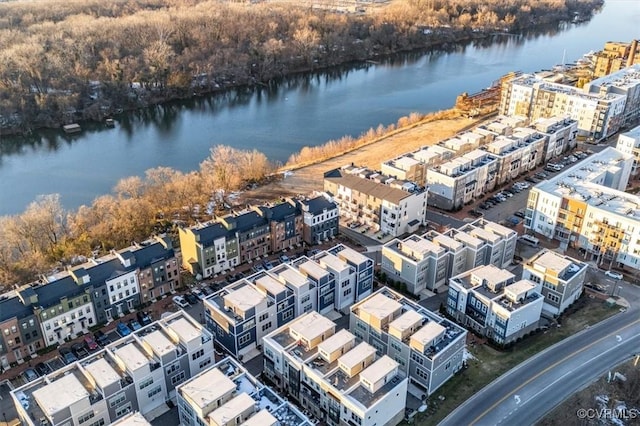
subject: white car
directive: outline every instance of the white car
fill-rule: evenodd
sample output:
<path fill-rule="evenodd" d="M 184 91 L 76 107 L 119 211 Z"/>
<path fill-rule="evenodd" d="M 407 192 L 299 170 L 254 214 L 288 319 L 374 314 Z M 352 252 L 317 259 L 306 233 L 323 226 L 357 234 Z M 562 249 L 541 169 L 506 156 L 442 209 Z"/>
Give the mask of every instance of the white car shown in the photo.
<path fill-rule="evenodd" d="M 183 296 L 174 296 L 172 299 L 175 305 L 176 305 L 181 308 L 186 308 L 190 306 L 190 305 Z"/>
<path fill-rule="evenodd" d="M 193 289 L 192 292 L 198 299 L 203 300 L 204 300 L 205 296 L 203 292 L 201 290 L 197 289 Z"/>
<path fill-rule="evenodd" d="M 614 279 L 619 280 L 623 279 L 623 274 L 621 273 L 608 270 L 608 271 L 605 272 L 605 275 L 609 277 Z"/>

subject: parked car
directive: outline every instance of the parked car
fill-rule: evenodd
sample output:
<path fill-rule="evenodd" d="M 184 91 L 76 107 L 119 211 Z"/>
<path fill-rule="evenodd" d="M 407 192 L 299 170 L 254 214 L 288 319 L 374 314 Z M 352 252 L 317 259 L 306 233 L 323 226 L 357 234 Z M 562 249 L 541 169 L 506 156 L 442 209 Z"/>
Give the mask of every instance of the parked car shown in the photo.
<path fill-rule="evenodd" d="M 535 184 L 539 181 L 534 178 L 529 176 L 525 178 L 525 181 Z"/>
<path fill-rule="evenodd" d="M 39 377 L 38 373 L 32 368 L 29 368 L 25 370 L 24 369 L 23 376 L 26 382 L 31 382 L 35 380 Z"/>
<path fill-rule="evenodd" d="M 548 176 L 548 174 L 544 172 L 539 172 L 535 174 L 534 177 L 541 179 L 546 179 Z"/>
<path fill-rule="evenodd" d="M 264 262 L 263 260 L 263 265 L 266 270 L 269 270 L 273 268 L 274 266 L 269 260 L 265 260 Z"/>
<path fill-rule="evenodd" d="M 514 185 L 510 190 L 513 192 L 518 193 L 519 193 L 523 190 L 521 188 Z"/>
<path fill-rule="evenodd" d="M 516 212 L 515 211 L 514 216 L 515 216 L 522 219 L 525 218 L 525 212 L 521 210 L 520 210 Z"/>
<path fill-rule="evenodd" d="M 486 203 L 481 203 L 479 206 L 480 209 L 487 210 L 491 207 L 490 206 L 489 204 L 485 202 Z"/>
<path fill-rule="evenodd" d="M 260 263 L 253 266 L 252 269 L 255 272 L 260 272 L 265 270 L 264 265 Z"/>
<path fill-rule="evenodd" d="M 473 209 L 469 211 L 469 214 L 474 217 L 478 217 L 483 216 L 483 213 L 478 211 L 474 209 Z"/>
<path fill-rule="evenodd" d="M 68 365 L 78 360 L 78 358 L 73 353 L 70 348 L 66 347 L 62 347 L 58 349 L 58 350 L 63 362 Z"/>
<path fill-rule="evenodd" d="M 103 332 L 99 330 L 94 333 L 94 337 L 96 341 L 99 345 L 104 346 L 111 342 L 107 335 Z"/>
<path fill-rule="evenodd" d="M 140 311 L 138 311 L 136 315 L 137 318 L 139 323 L 143 326 L 150 324 L 153 320 L 151 316 L 148 312 Z"/>
<path fill-rule="evenodd" d="M 602 285 L 598 284 L 591 283 L 587 283 L 586 285 L 585 283 L 585 287 L 601 292 L 606 292 L 606 287 Z"/>
<path fill-rule="evenodd" d="M 196 297 L 201 300 L 203 300 L 205 296 L 203 292 L 199 289 L 195 288 L 196 289 L 193 289 L 191 293 Z"/>
<path fill-rule="evenodd" d="M 172 299 L 173 303 L 179 307 L 181 308 L 185 308 L 189 307 L 189 302 L 182 296 L 174 296 Z"/>
<path fill-rule="evenodd" d="M 605 275 L 609 277 L 617 280 L 621 280 L 624 277 L 622 273 L 609 270 L 605 272 Z"/>
<path fill-rule="evenodd" d="M 133 331 L 135 331 L 140 329 L 142 328 L 141 324 L 136 320 L 132 319 L 128 321 L 128 327 Z"/>
<path fill-rule="evenodd" d="M 279 258 L 282 263 L 289 263 L 290 261 L 289 257 L 287 255 L 282 254 Z"/>
<path fill-rule="evenodd" d="M 204 297 L 209 296 L 212 292 L 208 286 L 202 286 L 200 290 L 201 290 L 204 296 Z"/>
<path fill-rule="evenodd" d="M 119 334 L 123 337 L 127 336 L 131 334 L 131 330 L 127 325 L 122 322 L 119 322 L 117 325 L 116 330 L 118 333 Z"/>
<path fill-rule="evenodd" d="M 72 352 L 80 359 L 87 355 L 88 355 L 88 351 L 84 347 L 83 343 L 74 343 L 71 347 Z"/>
<path fill-rule="evenodd" d="M 41 362 L 35 365 L 35 370 L 36 370 L 38 374 L 42 376 L 52 372 L 52 370 L 48 365 L 43 362 Z"/>
<path fill-rule="evenodd" d="M 197 304 L 199 300 L 194 294 L 190 293 L 187 293 L 183 296 L 189 304 L 193 305 Z"/>
<path fill-rule="evenodd" d="M 87 350 L 92 351 L 96 350 L 99 347 L 97 343 L 91 335 L 88 334 L 83 337 L 83 342 L 84 346 Z"/>

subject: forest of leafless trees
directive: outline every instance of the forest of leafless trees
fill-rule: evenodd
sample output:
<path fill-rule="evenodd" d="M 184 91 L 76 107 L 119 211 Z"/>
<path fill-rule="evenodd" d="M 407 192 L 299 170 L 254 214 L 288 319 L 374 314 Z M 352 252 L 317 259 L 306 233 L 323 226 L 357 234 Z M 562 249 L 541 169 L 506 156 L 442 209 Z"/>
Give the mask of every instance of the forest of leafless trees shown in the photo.
<path fill-rule="evenodd" d="M 101 119 L 115 112 L 246 84 L 255 84 L 303 71 L 329 67 L 348 62 L 473 38 L 479 38 L 496 31 L 509 31 L 572 18 L 574 11 L 587 18 L 602 0 L 399 0 L 368 14 L 341 14 L 271 1 L 262 3 L 201 0 L 56 0 L 40 2 L 18 0 L 0 3 L 0 126 L 4 133 L 43 127 L 57 127 L 61 124 L 84 119 Z"/>

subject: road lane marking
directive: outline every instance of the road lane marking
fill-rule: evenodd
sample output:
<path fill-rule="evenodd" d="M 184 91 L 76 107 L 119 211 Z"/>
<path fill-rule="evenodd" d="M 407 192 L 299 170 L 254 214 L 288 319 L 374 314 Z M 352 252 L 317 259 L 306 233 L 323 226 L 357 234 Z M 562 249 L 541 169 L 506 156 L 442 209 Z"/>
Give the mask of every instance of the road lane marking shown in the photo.
<path fill-rule="evenodd" d="M 531 382 L 559 365 L 575 355 L 585 351 L 606 339 L 611 337 L 615 333 L 619 333 L 623 330 L 639 323 L 640 323 L 640 319 L 639 319 L 619 329 L 612 333 L 606 335 L 586 346 L 572 353 L 551 365 L 530 378 L 489 407 L 471 422 L 470 425 L 475 424 L 488 413 L 504 402 L 508 398 L 520 390 Z"/>

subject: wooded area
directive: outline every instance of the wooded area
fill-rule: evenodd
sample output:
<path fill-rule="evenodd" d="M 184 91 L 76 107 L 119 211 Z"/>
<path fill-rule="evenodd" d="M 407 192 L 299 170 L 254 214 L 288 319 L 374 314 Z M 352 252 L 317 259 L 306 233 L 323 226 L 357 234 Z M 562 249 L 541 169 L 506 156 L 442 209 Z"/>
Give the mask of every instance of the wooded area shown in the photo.
<path fill-rule="evenodd" d="M 0 3 L 0 127 L 5 131 L 25 131 L 39 127 L 57 127 L 61 124 L 84 119 L 100 120 L 115 112 L 246 84 L 255 84 L 299 72 L 460 40 L 483 37 L 495 31 L 512 31 L 541 24 L 572 19 L 574 11 L 587 18 L 602 0 L 405 0 L 394 2 L 370 14 L 341 14 L 271 1 L 262 3 L 185 0 L 52 0 L 45 2 L 17 1 Z"/>
<path fill-rule="evenodd" d="M 193 224 L 197 221 L 210 220 L 218 209 L 225 204 L 232 192 L 263 179 L 273 171 L 273 165 L 269 163 L 265 155 L 256 151 L 243 151 L 220 145 L 212 148 L 210 156 L 201 163 L 200 169 L 186 174 L 163 166 L 148 170 L 143 178 L 131 177 L 121 179 L 113 189 L 112 194 L 100 196 L 89 206 L 83 206 L 75 212 L 65 211 L 57 194 L 43 196 L 30 204 L 23 214 L 11 216 L 0 216 L 0 284 L 9 285 L 30 282 L 40 274 L 78 262 L 78 255 L 89 256 L 96 250 L 102 253 L 114 248 L 126 247 L 133 241 L 142 241 L 153 233 L 165 232 L 177 224 Z"/>

